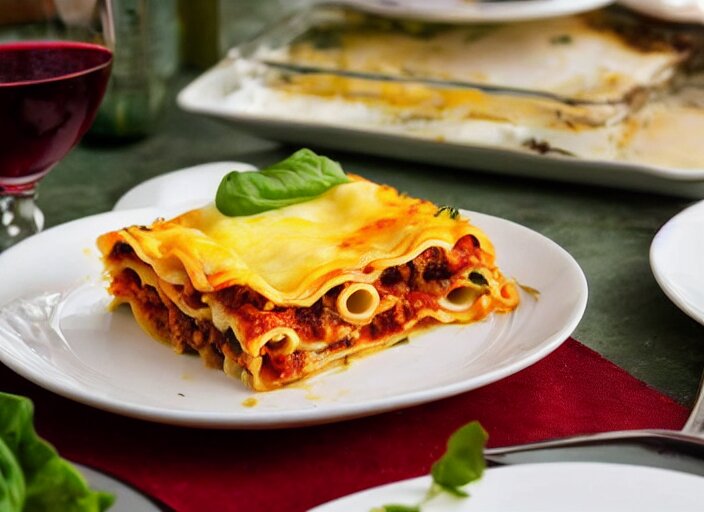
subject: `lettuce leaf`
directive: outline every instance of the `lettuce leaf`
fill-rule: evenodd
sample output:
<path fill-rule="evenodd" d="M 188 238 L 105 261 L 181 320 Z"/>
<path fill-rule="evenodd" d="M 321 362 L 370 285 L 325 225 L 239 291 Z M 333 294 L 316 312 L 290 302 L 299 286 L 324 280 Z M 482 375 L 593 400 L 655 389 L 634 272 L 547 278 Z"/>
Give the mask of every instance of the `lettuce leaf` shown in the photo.
<path fill-rule="evenodd" d="M 232 172 L 225 176 L 218 187 L 215 203 L 220 212 L 228 216 L 247 216 L 310 200 L 322 194 L 334 186 L 350 181 L 345 174 L 338 163 L 323 156 L 319 156 L 309 149 L 301 149 L 286 159 L 260 171 Z"/>
<path fill-rule="evenodd" d="M 53 447 L 37 435 L 33 425 L 33 407 L 31 401 L 26 398 L 0 392 L 0 512 L 103 512 L 114 502 L 114 496 L 105 493 L 92 491 L 81 474 L 67 461 L 61 458 Z"/>
<path fill-rule="evenodd" d="M 12 452 L 2 440 L 0 440 L 0 512 L 22 510 L 26 491 L 24 476 L 20 466 L 16 458 Z"/>

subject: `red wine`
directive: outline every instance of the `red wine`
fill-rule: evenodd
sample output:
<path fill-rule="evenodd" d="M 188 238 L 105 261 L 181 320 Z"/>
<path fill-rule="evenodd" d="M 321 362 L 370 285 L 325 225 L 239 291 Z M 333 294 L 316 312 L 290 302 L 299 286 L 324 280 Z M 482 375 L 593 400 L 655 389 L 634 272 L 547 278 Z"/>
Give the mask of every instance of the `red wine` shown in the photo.
<path fill-rule="evenodd" d="M 31 187 L 78 142 L 91 125 L 106 89 L 112 61 L 112 52 L 100 46 L 82 43 L 57 41 L 43 42 L 42 41 L 0 44 L 0 191 L 20 190 Z"/>

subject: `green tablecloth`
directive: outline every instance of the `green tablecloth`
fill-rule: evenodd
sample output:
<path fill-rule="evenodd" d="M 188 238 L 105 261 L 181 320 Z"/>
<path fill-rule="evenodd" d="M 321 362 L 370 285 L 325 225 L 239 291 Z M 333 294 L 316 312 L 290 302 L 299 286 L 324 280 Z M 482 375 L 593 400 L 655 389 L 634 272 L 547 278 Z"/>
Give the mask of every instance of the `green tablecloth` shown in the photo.
<path fill-rule="evenodd" d="M 334 152 L 314 148 L 341 162 L 345 169 L 435 202 L 483 212 L 518 222 L 551 238 L 574 256 L 587 276 L 590 297 L 585 315 L 574 336 L 632 374 L 686 405 L 692 401 L 704 363 L 704 328 L 685 315 L 668 300 L 653 278 L 648 261 L 649 246 L 658 229 L 675 214 L 692 202 L 684 199 L 610 189 L 523 179 L 383 159 L 357 154 Z M 239 160 L 262 166 L 283 158 L 295 149 L 253 137 L 211 120 L 182 112 L 171 102 L 156 134 L 138 142 L 109 146 L 83 145 L 72 152 L 39 186 L 39 205 L 44 210 L 49 227 L 81 217 L 109 210 L 123 193 L 144 180 L 174 170 L 210 161 Z M 193 76 L 181 76 L 178 85 L 183 85 Z"/>

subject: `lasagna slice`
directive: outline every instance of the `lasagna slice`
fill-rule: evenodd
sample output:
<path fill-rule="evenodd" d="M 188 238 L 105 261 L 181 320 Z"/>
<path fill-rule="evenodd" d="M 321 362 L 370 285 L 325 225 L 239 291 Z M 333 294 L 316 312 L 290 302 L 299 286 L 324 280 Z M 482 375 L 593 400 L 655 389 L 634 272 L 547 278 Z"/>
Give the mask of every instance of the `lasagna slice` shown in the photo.
<path fill-rule="evenodd" d="M 102 235 L 98 241 L 111 282 L 109 288 L 115 304 L 128 303 L 141 327 L 153 337 L 171 345 L 178 352 L 197 351 L 209 366 L 221 368 L 256 390 L 272 390 L 338 364 L 347 362 L 349 357 L 391 346 L 415 331 L 435 323 L 476 322 L 491 313 L 512 311 L 519 301 L 516 283 L 504 277 L 496 266 L 493 246 L 485 234 L 453 210 L 401 194 L 392 188 L 349 175 L 351 181 L 334 187 L 314 199 L 250 216 L 226 217 L 212 204 L 169 220 L 158 219 L 150 226 L 134 226 Z"/>

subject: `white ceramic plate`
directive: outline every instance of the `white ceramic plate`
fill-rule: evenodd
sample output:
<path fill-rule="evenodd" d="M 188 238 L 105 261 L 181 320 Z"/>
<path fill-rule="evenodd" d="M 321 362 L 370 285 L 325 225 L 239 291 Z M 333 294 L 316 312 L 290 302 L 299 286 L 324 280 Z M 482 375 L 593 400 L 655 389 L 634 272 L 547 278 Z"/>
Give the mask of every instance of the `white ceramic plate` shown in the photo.
<path fill-rule="evenodd" d="M 202 198 L 214 198 L 218 186 L 222 177 L 230 171 L 245 171 L 257 169 L 250 164 L 241 162 L 228 161 L 203 164 L 164 174 L 143 182 L 123 195 L 114 206 L 113 210 L 122 210 L 162 205 L 186 205 Z"/>
<path fill-rule="evenodd" d="M 99 471 L 89 467 L 74 463 L 74 465 L 86 479 L 92 489 L 108 492 L 112 494 L 116 497 L 116 501 L 109 510 L 111 512 L 159 512 L 162 510 L 143 494 L 121 482 Z"/>
<path fill-rule="evenodd" d="M 455 23 L 478 22 L 519 21 L 567 15 L 600 8 L 613 2 L 613 0 L 515 0 L 511 1 L 491 0 L 342 0 L 333 1 L 323 0 L 318 3 L 343 4 L 380 15 Z"/>
<path fill-rule="evenodd" d="M 472 496 L 467 499 L 459 499 L 448 496 L 441 496 L 423 505 L 422 512 L 505 512 L 510 511 L 533 512 L 661 512 L 665 511 L 694 512 L 700 510 L 704 501 L 704 478 L 697 476 L 663 469 L 617 464 L 593 463 L 543 463 L 500 467 L 487 470 L 481 480 L 466 487 Z M 310 512 L 366 512 L 385 504 L 416 504 L 422 499 L 430 484 L 430 477 L 421 477 L 364 491 L 315 508 Z"/>
<path fill-rule="evenodd" d="M 650 264 L 656 280 L 667 296 L 682 310 L 700 323 L 704 324 L 704 200 L 686 209 L 667 222 L 655 236 L 650 249 Z"/>
<path fill-rule="evenodd" d="M 524 292 L 519 310 L 509 315 L 495 315 L 482 322 L 464 326 L 442 326 L 412 337 L 411 342 L 354 362 L 348 369 L 320 375 L 298 386 L 267 393 L 254 393 L 218 371 L 205 368 L 197 357 L 177 355 L 142 332 L 126 308 L 111 314 L 94 239 L 101 233 L 127 225 L 151 223 L 156 217 L 169 217 L 183 210 L 184 204 L 169 207 L 176 194 L 152 194 L 149 186 L 140 186 L 127 193 L 121 205 L 131 198 L 161 207 L 121 211 L 92 216 L 53 228 L 33 237 L 0 254 L 0 340 L 0 360 L 25 377 L 57 393 L 100 408 L 135 417 L 190 426 L 230 428 L 274 428 L 327 422 L 373 414 L 450 396 L 496 381 L 532 364 L 554 350 L 574 330 L 586 306 L 587 286 L 583 273 L 571 256 L 550 240 L 520 225 L 490 216 L 464 212 L 494 240 L 503 272 L 542 292 L 538 301 Z M 192 202 L 205 201 L 221 174 L 206 179 L 197 168 L 171 174 L 179 178 L 193 176 L 189 191 Z M 165 191 L 172 185 L 167 176 L 162 183 Z"/>

